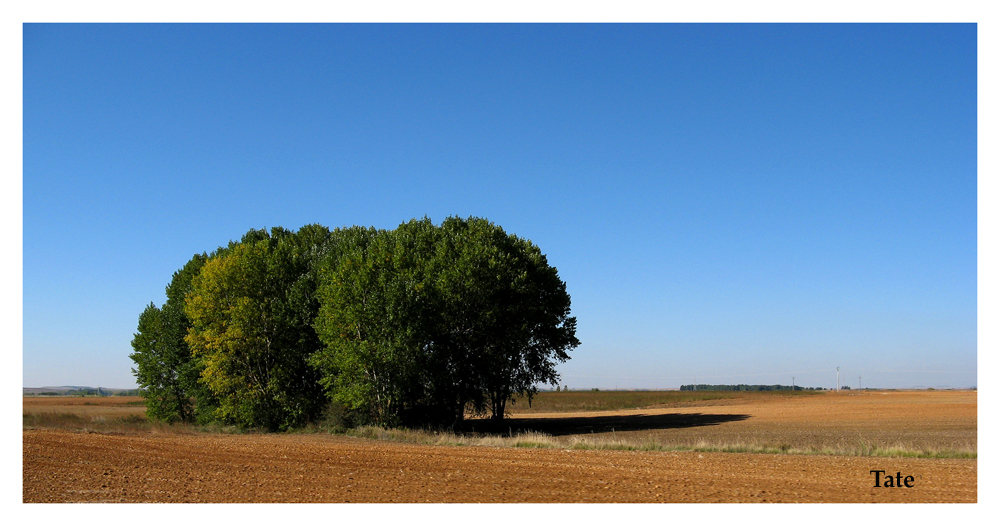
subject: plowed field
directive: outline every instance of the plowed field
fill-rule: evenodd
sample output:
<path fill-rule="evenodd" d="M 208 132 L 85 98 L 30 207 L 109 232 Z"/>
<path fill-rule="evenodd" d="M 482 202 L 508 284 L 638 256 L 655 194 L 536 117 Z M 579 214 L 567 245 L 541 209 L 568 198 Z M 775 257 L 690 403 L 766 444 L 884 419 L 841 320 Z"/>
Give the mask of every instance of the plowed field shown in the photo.
<path fill-rule="evenodd" d="M 23 430 L 23 502 L 977 502 L 977 461 L 962 459 L 921 459 L 854 456 L 544 449 L 412 445 L 323 434 L 103 434 L 44 429 Z M 530 428 L 542 421 L 565 419 L 562 428 L 543 422 L 551 430 L 563 429 L 569 437 L 586 425 L 601 433 L 645 433 L 626 426 L 653 422 L 657 436 L 675 431 L 718 437 L 752 434 L 766 440 L 768 424 L 775 425 L 786 441 L 884 430 L 891 435 L 911 431 L 910 439 L 921 440 L 921 428 L 932 435 L 931 442 L 975 442 L 975 393 L 929 395 L 900 393 L 883 396 L 823 396 L 680 408 L 656 408 L 607 414 L 531 415 Z M 874 488 L 872 470 L 913 477 L 913 488 Z M 832 422 L 829 414 L 845 415 Z M 621 426 L 611 432 L 602 425 Z M 738 414 L 742 418 L 718 418 Z"/>
<path fill-rule="evenodd" d="M 964 460 L 854 458 L 847 457 L 716 453 L 678 453 L 422 446 L 318 435 L 207 435 L 137 436 L 86 434 L 55 431 L 24 431 L 24 502 L 976 502 L 976 461 Z M 870 469 L 915 476 L 914 488 L 874 488 Z"/>

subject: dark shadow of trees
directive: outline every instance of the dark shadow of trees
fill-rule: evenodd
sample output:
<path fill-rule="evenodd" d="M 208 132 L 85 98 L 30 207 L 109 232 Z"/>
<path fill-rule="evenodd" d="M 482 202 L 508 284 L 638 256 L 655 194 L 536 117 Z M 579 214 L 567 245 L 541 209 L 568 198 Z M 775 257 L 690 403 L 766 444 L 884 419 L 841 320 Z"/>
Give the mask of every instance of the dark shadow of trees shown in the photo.
<path fill-rule="evenodd" d="M 751 417 L 746 414 L 722 414 L 674 413 L 676 414 L 596 416 L 577 416 L 561 418 L 509 418 L 499 423 L 486 420 L 466 420 L 462 427 L 462 431 L 472 433 L 508 435 L 529 431 L 534 431 L 556 436 L 648 430 L 674 429 L 718 425 L 723 423 L 741 421 Z"/>

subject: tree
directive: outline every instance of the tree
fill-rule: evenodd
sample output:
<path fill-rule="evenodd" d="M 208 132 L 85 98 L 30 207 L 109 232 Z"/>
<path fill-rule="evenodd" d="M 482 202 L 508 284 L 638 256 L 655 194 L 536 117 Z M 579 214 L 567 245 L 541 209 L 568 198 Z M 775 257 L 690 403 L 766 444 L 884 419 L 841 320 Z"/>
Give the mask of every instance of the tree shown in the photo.
<path fill-rule="evenodd" d="M 418 404 L 421 397 L 417 351 L 420 347 L 420 321 L 415 309 L 419 284 L 414 279 L 413 254 L 407 255 L 398 242 L 400 236 L 393 231 L 352 231 L 353 237 L 327 259 L 317 293 L 321 303 L 315 326 L 325 347 L 311 357 L 310 363 L 323 374 L 322 383 L 332 399 L 363 419 L 382 425 L 396 425 L 404 423 L 409 408 Z"/>
<path fill-rule="evenodd" d="M 555 364 L 569 358 L 566 352 L 580 343 L 575 337 L 575 319 L 569 316 L 569 297 L 561 280 L 534 244 L 511 235 L 486 220 L 449 218 L 436 228 L 427 218 L 402 224 L 395 231 L 382 232 L 327 263 L 317 293 L 321 303 L 316 328 L 325 347 L 310 359 L 321 372 L 329 395 L 349 409 L 362 412 L 380 424 L 458 424 L 468 408 L 480 413 L 490 411 L 495 420 L 504 418 L 507 402 L 520 395 L 530 398 L 537 392 L 536 383 L 557 383 Z"/>
<path fill-rule="evenodd" d="M 537 384 L 555 384 L 559 378 L 554 365 L 569 358 L 567 352 L 580 344 L 575 335 L 576 319 L 570 316 L 570 299 L 565 286 L 538 247 L 529 241 L 507 233 L 500 227 L 484 219 L 476 218 L 465 219 L 450 217 L 443 222 L 438 260 L 442 274 L 437 283 L 447 307 L 445 324 L 459 359 L 469 364 L 469 381 L 479 394 L 470 402 L 479 413 L 488 408 L 494 420 L 503 420 L 507 403 L 517 396 L 526 396 L 529 401 L 537 392 Z"/>
<path fill-rule="evenodd" d="M 146 393 L 146 413 L 150 419 L 171 421 L 184 419 L 189 413 L 183 391 L 179 389 L 175 371 L 164 363 L 164 333 L 162 311 L 151 302 L 139 316 L 137 331 L 131 343 L 134 351 L 129 357 L 137 364 L 132 370 L 137 379 L 137 383 Z"/>
<path fill-rule="evenodd" d="M 307 357 L 318 349 L 320 344 L 312 325 L 318 305 L 315 299 L 315 263 L 330 241 L 329 231 L 316 225 L 308 225 L 295 234 L 279 227 L 270 231 L 252 230 L 238 243 L 232 244 L 209 259 L 193 281 L 191 291 L 186 297 L 185 311 L 192 323 L 186 340 L 195 355 L 202 360 L 201 382 L 220 400 L 214 415 L 217 419 L 244 427 L 261 427 L 272 430 L 293 428 L 315 419 L 324 406 L 318 373 L 306 363 Z"/>
<path fill-rule="evenodd" d="M 132 370 L 146 399 L 147 415 L 150 419 L 172 422 L 177 421 L 190 422 L 212 409 L 215 400 L 198 382 L 201 366 L 198 360 L 192 356 L 190 349 L 184 339 L 191 324 L 184 312 L 184 300 L 193 279 L 200 271 L 207 258 L 205 254 L 196 254 L 179 270 L 175 272 L 170 283 L 166 288 L 167 299 L 161 309 L 151 303 L 140 316 L 137 330 L 132 341 L 133 352 L 129 357 L 137 364 Z"/>
<path fill-rule="evenodd" d="M 214 420 L 246 427 L 289 429 L 316 419 L 325 406 L 324 393 L 355 417 L 384 425 L 458 425 L 469 410 L 503 420 L 508 403 L 524 395 L 530 402 L 540 384 L 559 385 L 555 365 L 568 359 L 568 351 L 579 345 L 565 285 L 535 244 L 507 233 L 486 219 L 450 217 L 437 227 L 428 218 L 410 221 L 391 231 L 354 227 L 332 231 L 320 225 L 306 225 L 295 233 L 277 226 L 269 231 L 254 229 L 208 256 L 198 254 L 173 277 L 162 309 L 151 304 L 142 312 L 133 344 L 134 373 L 146 393 L 150 417 L 173 421 Z"/>

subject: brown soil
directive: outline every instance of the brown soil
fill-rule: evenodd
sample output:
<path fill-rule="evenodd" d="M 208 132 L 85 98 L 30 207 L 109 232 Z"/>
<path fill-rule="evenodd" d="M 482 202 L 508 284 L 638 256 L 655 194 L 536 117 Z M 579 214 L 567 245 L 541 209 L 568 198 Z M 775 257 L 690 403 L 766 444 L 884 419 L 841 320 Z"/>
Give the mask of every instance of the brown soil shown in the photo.
<path fill-rule="evenodd" d="M 23 502 L 977 502 L 977 464 L 975 460 L 899 459 L 825 456 L 513 449 L 509 448 L 421 446 L 326 435 L 108 435 L 36 430 L 23 431 Z M 870 469 L 914 476 L 914 488 L 874 488 Z"/>

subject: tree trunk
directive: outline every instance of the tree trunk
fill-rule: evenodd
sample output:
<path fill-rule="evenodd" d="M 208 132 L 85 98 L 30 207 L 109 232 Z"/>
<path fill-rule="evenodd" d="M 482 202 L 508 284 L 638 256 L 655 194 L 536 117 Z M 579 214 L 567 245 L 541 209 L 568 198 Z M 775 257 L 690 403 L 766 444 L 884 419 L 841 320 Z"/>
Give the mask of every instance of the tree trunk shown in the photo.
<path fill-rule="evenodd" d="M 501 393 L 493 392 L 492 409 L 492 415 L 491 420 L 498 422 L 502 421 L 504 419 L 505 411 L 505 406 L 507 397 Z"/>

